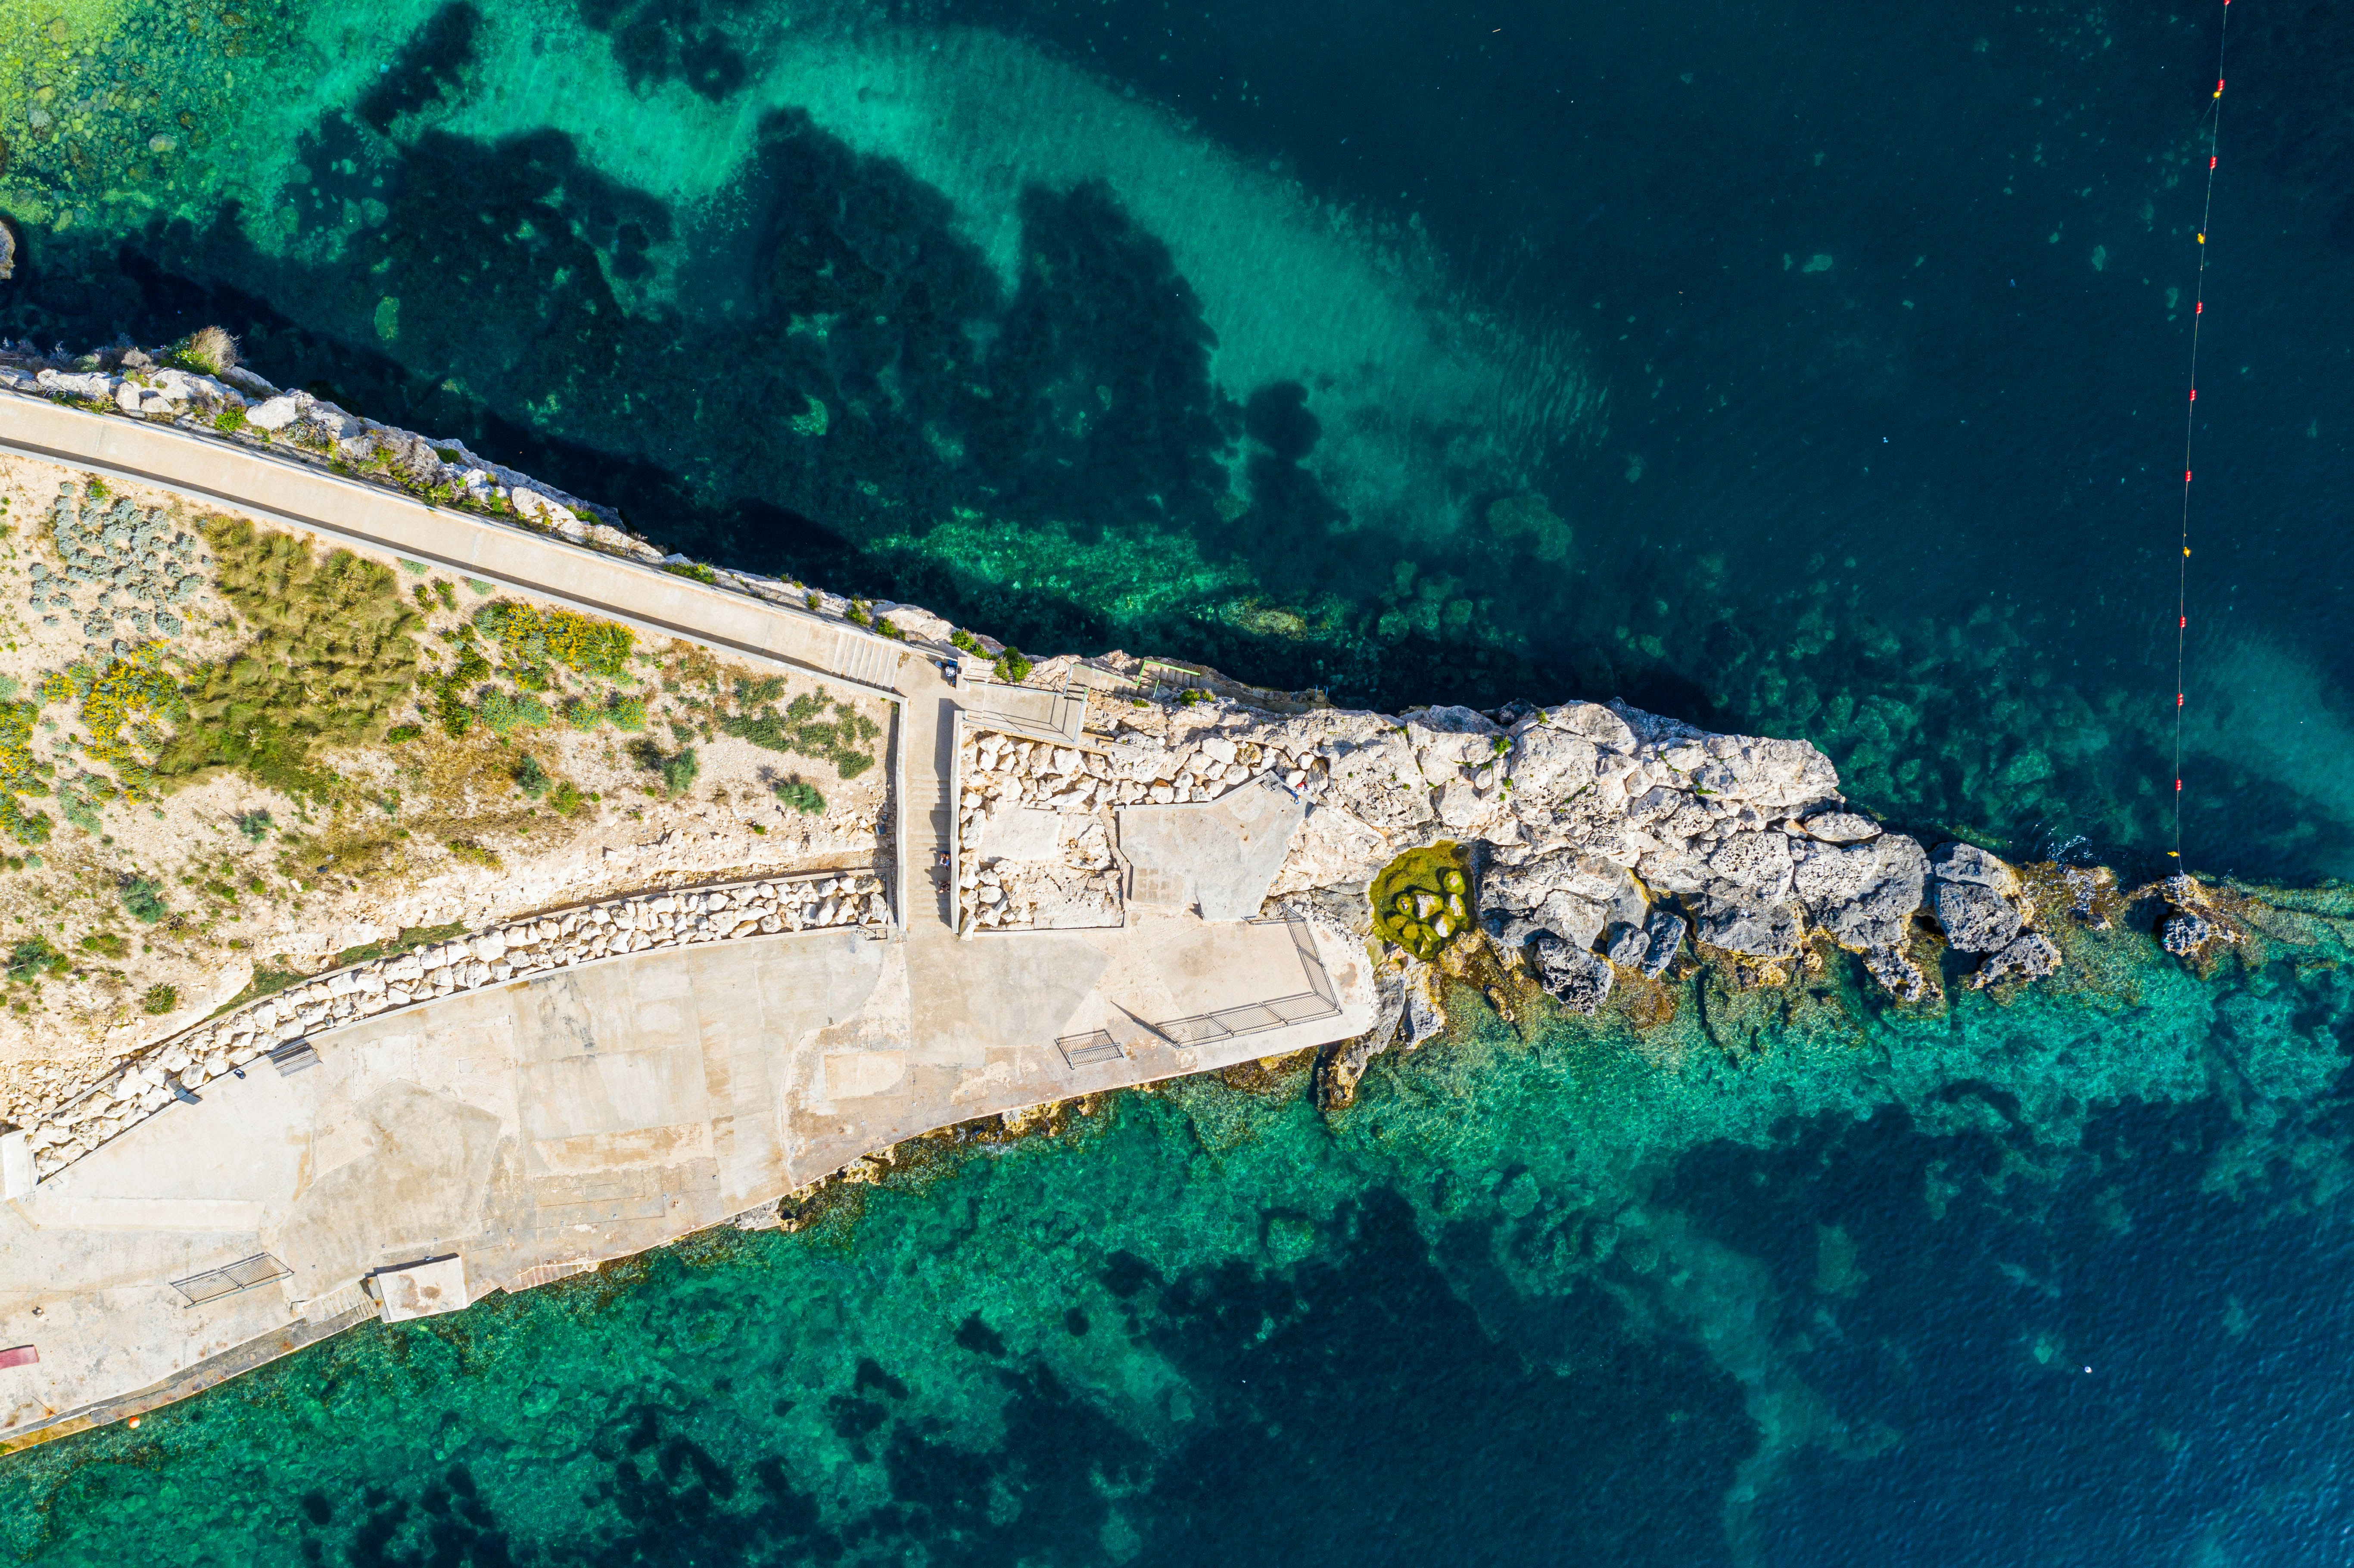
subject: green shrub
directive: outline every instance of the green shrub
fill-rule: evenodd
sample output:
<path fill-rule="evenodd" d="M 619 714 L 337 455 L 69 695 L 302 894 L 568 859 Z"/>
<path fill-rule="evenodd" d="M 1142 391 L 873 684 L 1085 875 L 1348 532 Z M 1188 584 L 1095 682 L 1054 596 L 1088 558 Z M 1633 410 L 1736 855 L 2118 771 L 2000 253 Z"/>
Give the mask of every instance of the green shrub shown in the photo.
<path fill-rule="evenodd" d="M 128 954 L 130 948 L 127 938 L 115 932 L 94 931 L 84 936 L 78 944 L 80 948 L 113 959 L 121 959 Z"/>
<path fill-rule="evenodd" d="M 153 879 L 134 876 L 126 878 L 119 886 L 119 896 L 126 910 L 142 924 L 154 924 L 165 916 L 167 908 L 162 885 Z"/>
<path fill-rule="evenodd" d="M 825 810 L 825 802 L 819 789 L 798 778 L 774 786 L 776 795 L 784 805 L 803 814 L 819 815 Z"/>
<path fill-rule="evenodd" d="M 1022 683 L 1033 671 L 1033 662 L 1017 649 L 1008 646 L 995 662 L 995 670 L 998 679 L 1007 683 Z"/>
<path fill-rule="evenodd" d="M 645 698 L 640 696 L 616 694 L 610 695 L 605 713 L 606 719 L 617 729 L 628 733 L 642 732 L 647 719 Z"/>
<path fill-rule="evenodd" d="M 663 571 L 707 585 L 716 583 L 716 576 L 712 568 L 700 563 L 683 562 L 667 564 L 663 567 Z"/>
<path fill-rule="evenodd" d="M 273 825 L 271 815 L 267 810 L 257 809 L 239 814 L 235 820 L 238 830 L 249 842 L 258 843 L 266 839 Z"/>
<path fill-rule="evenodd" d="M 676 753 L 666 753 L 650 737 L 632 744 L 628 751 L 631 758 L 642 768 L 659 776 L 665 795 L 675 796 L 690 789 L 699 776 L 699 760 L 692 747 L 684 747 Z"/>
<path fill-rule="evenodd" d="M 497 643 L 506 664 L 516 667 L 539 667 L 552 661 L 586 674 L 613 677 L 624 674 L 634 648 L 634 633 L 625 626 L 562 609 L 546 609 L 509 600 L 499 600 L 476 609 L 470 624 Z"/>
<path fill-rule="evenodd" d="M 164 1015 L 175 1012 L 179 1005 L 179 996 L 175 988 L 168 984 L 159 983 L 150 987 L 142 997 L 143 1011 L 150 1015 Z"/>
<path fill-rule="evenodd" d="M 976 656 L 985 656 L 984 651 L 978 640 L 966 630 L 960 628 L 952 630 L 949 640 L 952 645 L 961 651 Z"/>
<path fill-rule="evenodd" d="M 550 788 L 552 779 L 535 758 L 526 755 L 517 764 L 513 776 L 517 788 L 526 797 L 536 800 L 546 795 Z"/>
<path fill-rule="evenodd" d="M 217 377 L 239 363 L 239 346 L 235 338 L 224 329 L 215 324 L 201 328 L 167 352 L 166 360 L 184 368 Z"/>
<path fill-rule="evenodd" d="M 560 816 L 568 818 L 575 814 L 584 803 L 584 796 L 568 779 L 557 782 L 547 799 L 548 806 Z"/>
<path fill-rule="evenodd" d="M 387 742 L 393 744 L 402 744 L 420 738 L 423 733 L 421 726 L 415 724 L 404 724 L 393 726 L 386 732 Z"/>
<path fill-rule="evenodd" d="M 551 715 L 545 705 L 528 693 L 518 697 L 493 686 L 485 690 L 481 696 L 477 712 L 482 724 L 494 734 L 504 736 L 520 725 L 543 726 L 550 722 Z"/>
<path fill-rule="evenodd" d="M 0 830 L 16 842 L 27 845 L 37 845 L 48 842 L 52 830 L 52 821 L 46 813 L 27 809 L 14 794 L 0 792 Z"/>
<path fill-rule="evenodd" d="M 216 429 L 224 433 L 233 433 L 247 427 L 248 421 L 246 410 L 241 407 L 229 404 L 215 415 L 212 423 Z"/>
<path fill-rule="evenodd" d="M 66 957 L 46 938 L 37 935 L 19 940 L 11 948 L 6 966 L 7 979 L 13 982 L 32 981 L 43 976 L 55 977 L 65 973 L 69 966 Z"/>
<path fill-rule="evenodd" d="M 495 584 L 485 580 L 468 577 L 464 579 L 468 588 L 478 596 L 487 596 L 495 591 Z"/>

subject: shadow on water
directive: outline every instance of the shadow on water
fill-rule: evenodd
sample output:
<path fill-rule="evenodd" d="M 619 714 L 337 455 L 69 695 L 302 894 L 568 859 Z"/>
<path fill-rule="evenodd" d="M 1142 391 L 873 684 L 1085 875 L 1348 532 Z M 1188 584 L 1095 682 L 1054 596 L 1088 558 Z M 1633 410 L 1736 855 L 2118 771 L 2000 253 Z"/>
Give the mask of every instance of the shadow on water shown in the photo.
<path fill-rule="evenodd" d="M 1203 660 L 1264 684 L 1323 687 L 1352 705 L 1617 695 L 1709 725 L 1806 735 L 1833 753 L 1861 803 L 1926 832 L 2081 835 L 2105 852 L 2165 837 L 2166 734 L 2116 670 L 2085 680 L 2052 613 L 2000 593 L 1963 614 L 1893 624 L 1818 551 L 1790 582 L 1798 556 L 1650 544 L 1616 461 L 1560 460 L 1558 515 L 1535 493 L 1474 498 L 1474 525 L 1416 533 L 1348 513 L 1328 465 L 1334 445 L 1303 382 L 1223 389 L 1211 375 L 1215 336 L 1168 249 L 1099 184 L 1020 191 L 1018 267 L 1002 279 L 960 229 L 948 198 L 893 161 L 859 153 L 794 109 L 769 111 L 725 200 L 690 214 L 598 170 L 553 129 L 483 142 L 429 123 L 482 61 L 485 20 L 470 0 L 452 0 L 418 26 L 351 111 L 323 111 L 299 141 L 302 180 L 277 212 L 221 211 L 104 242 L 75 234 L 30 236 L 18 283 L 0 299 L 0 327 L 42 339 L 167 338 L 213 320 L 239 334 L 258 368 L 381 418 L 452 436 L 573 492 L 610 503 L 665 547 L 877 598 L 913 599 L 1034 650 L 1129 648 Z M 2293 773 L 2230 756 L 2245 784 L 2197 798 L 2207 841 L 2239 846 L 2228 863 L 2280 875 L 2354 861 L 2354 810 L 2312 807 Z M 730 30 L 743 8 L 693 0 L 585 0 L 584 14 L 638 79 L 726 98 L 748 69 Z M 1824 336 L 1813 311 L 1783 316 L 1830 387 L 1903 357 L 1866 323 Z M 1722 331 L 1641 349 L 1669 356 L 1723 353 Z M 1662 405 L 1656 429 L 1681 442 L 1688 421 Z M 1694 516 L 1722 510 L 1727 497 L 1691 492 Z M 2312 171 L 2311 154 L 2288 146 L 2274 160 Z"/>

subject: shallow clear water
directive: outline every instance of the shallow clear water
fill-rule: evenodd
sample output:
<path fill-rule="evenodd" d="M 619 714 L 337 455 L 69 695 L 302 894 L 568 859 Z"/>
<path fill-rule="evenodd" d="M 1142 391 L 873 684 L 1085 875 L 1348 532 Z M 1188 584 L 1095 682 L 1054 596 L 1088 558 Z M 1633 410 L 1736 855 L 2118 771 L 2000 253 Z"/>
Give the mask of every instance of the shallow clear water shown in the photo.
<path fill-rule="evenodd" d="M 0 201 L 24 238 L 0 331 L 72 344 L 230 326 L 259 369 L 619 503 L 645 533 L 685 551 L 925 604 L 1039 652 L 1129 646 L 1363 703 L 1621 694 L 1700 722 L 1813 737 L 1863 805 L 1919 830 L 2153 868 L 2168 803 L 2174 541 L 2190 279 L 2216 16 L 2044 6 L 1238 5 L 783 4 L 759 0 L 366 0 L 185 8 L 53 0 L 0 8 Z M 323 1560 L 1088 1560 L 1163 1556 L 1804 1561 L 2310 1560 L 2336 1541 L 2346 1000 L 2337 969 L 2286 961 L 2194 983 L 2131 948 L 2098 988 L 1867 1029 L 1686 1003 L 1674 1025 L 1509 1043 L 1498 1025 L 1373 1076 L 1361 1109 L 1329 1127 L 1299 1099 L 1200 1086 L 1113 1106 L 1071 1141 L 956 1162 L 815 1238 L 748 1240 L 394 1335 L 369 1330 L 152 1421 L 0 1465 L 16 1550 L 62 1563 L 153 1541 L 191 1561 L 242 1561 L 304 1541 Z M 2354 872 L 2345 599 L 2354 164 L 2340 107 L 2354 28 L 2339 12 L 2242 0 L 2207 288 L 2187 739 L 2191 863 L 2296 883 Z"/>

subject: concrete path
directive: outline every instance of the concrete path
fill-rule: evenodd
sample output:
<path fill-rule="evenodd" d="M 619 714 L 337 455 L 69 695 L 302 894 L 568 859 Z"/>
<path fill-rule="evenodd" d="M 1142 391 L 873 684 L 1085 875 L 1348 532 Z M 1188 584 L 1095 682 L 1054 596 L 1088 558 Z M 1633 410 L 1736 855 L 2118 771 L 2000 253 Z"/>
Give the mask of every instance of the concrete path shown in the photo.
<path fill-rule="evenodd" d="M 1369 1030 L 1376 1010 L 1367 955 L 1307 927 L 1135 910 L 1119 928 L 955 935 L 953 895 L 935 874 L 951 846 L 953 754 L 960 699 L 1030 705 L 1009 719 L 1075 732 L 1079 710 L 1058 694 L 950 687 L 932 662 L 849 627 L 169 429 L 0 394 L 0 446 L 481 576 L 652 630 L 854 682 L 887 679 L 894 705 L 900 927 L 891 941 L 835 930 L 632 954 L 410 1008 L 315 1038 L 317 1065 L 283 1077 L 262 1061 L 131 1130 L 0 1209 L 0 1451 L 175 1399 L 406 1300 L 411 1311 L 455 1308 L 490 1290 L 525 1288 L 721 1223 L 907 1138 L 964 1120 L 1320 1045 Z"/>

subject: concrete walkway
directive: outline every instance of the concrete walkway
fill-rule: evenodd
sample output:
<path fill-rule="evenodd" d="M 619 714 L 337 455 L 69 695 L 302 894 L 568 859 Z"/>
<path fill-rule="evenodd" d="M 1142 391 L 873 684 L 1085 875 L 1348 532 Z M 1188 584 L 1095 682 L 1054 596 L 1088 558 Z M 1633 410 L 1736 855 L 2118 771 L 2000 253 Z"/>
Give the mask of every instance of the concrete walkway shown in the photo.
<path fill-rule="evenodd" d="M 1156 911 L 1108 929 L 955 935 L 953 895 L 933 874 L 951 844 L 953 753 L 960 698 L 930 662 L 840 624 L 163 427 L 0 394 L 0 448 L 175 492 L 272 521 L 457 568 L 652 630 L 851 681 L 887 673 L 894 705 L 900 930 L 885 942 L 843 930 L 760 938 L 611 959 L 404 1010 L 315 1038 L 316 1065 L 283 1076 L 262 1061 L 129 1131 L 0 1209 L 0 1451 L 139 1413 L 375 1315 L 457 1308 L 495 1288 L 524 1289 L 727 1220 L 905 1139 L 960 1121 L 1320 1045 L 1369 1030 L 1376 1009 L 1366 954 L 1307 927 Z M 1036 722 L 1072 726 L 1075 710 L 1055 699 Z"/>

